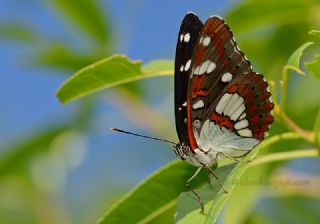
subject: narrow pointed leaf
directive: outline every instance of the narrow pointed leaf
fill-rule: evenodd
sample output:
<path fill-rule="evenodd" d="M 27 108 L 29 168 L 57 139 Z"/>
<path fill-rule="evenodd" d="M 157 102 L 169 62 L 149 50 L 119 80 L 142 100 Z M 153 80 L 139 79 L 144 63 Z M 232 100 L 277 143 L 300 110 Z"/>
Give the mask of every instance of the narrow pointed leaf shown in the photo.
<path fill-rule="evenodd" d="M 188 223 L 188 220 L 193 220 L 198 221 L 195 223 L 202 223 L 209 224 L 216 223 L 221 211 L 228 200 L 232 194 L 237 185 L 235 180 L 241 178 L 241 177 L 249 167 L 251 163 L 245 161 L 252 161 L 256 156 L 260 150 L 274 143 L 284 139 L 292 139 L 296 138 L 296 135 L 291 133 L 283 133 L 283 134 L 271 137 L 265 140 L 258 146 L 254 150 L 244 157 L 235 165 L 231 164 L 220 168 L 216 170 L 221 175 L 221 179 L 223 183 L 223 187 L 229 192 L 225 194 L 224 190 L 219 187 L 216 180 L 212 180 L 211 185 L 208 185 L 201 189 L 200 194 L 203 194 L 203 199 L 206 203 L 205 204 L 205 209 L 206 217 L 203 217 L 203 215 L 199 214 L 199 209 L 197 209 L 197 201 L 190 201 L 188 205 L 189 208 L 193 208 L 188 213 L 184 210 L 178 210 L 182 208 L 178 206 L 184 203 L 180 201 L 189 200 L 186 198 L 190 198 L 190 193 L 184 193 L 179 199 L 177 209 L 177 216 L 176 222 L 180 224 L 181 223 Z"/>
<path fill-rule="evenodd" d="M 298 74 L 300 70 L 303 73 L 299 67 L 299 65 L 300 59 L 304 50 L 308 47 L 314 43 L 312 42 L 307 42 L 299 47 L 289 58 L 288 63 L 287 61 L 287 66 L 290 66 L 290 68 L 298 72 Z"/>
<path fill-rule="evenodd" d="M 82 69 L 65 81 L 57 92 L 57 96 L 62 103 L 66 103 L 94 92 L 130 82 L 152 77 L 164 75 L 169 75 L 173 73 L 172 68 L 171 69 L 172 63 L 164 60 L 154 61 L 141 68 L 141 62 L 129 60 L 126 56 L 115 55 L 97 62 Z"/>
<path fill-rule="evenodd" d="M 187 191 L 185 183 L 195 171 L 196 168 L 182 161 L 175 161 L 165 166 L 156 172 L 139 185 L 138 187 L 129 193 L 111 208 L 106 213 L 97 223 L 102 224 L 148 223 L 156 219 L 174 208 L 178 197 L 181 192 Z M 193 187 L 199 186 L 206 182 L 207 178 L 206 173 L 204 172 L 199 174 L 193 183 Z M 133 212 L 127 212 L 129 211 L 135 211 Z"/>
<path fill-rule="evenodd" d="M 200 203 L 196 200 L 195 195 L 191 192 L 186 192 L 181 194 L 178 200 L 176 218 L 175 222 L 179 224 L 198 223 L 205 223 L 206 217 L 209 213 L 211 205 L 212 199 L 216 197 L 221 188 L 216 179 L 212 176 L 210 185 L 206 185 L 206 186 L 196 191 L 204 202 L 205 204 L 205 215 L 200 214 Z M 232 170 L 235 166 L 234 163 L 229 165 L 223 166 L 216 170 L 215 169 L 215 174 L 220 178 L 222 182 L 224 182 Z"/>
<path fill-rule="evenodd" d="M 232 164 L 222 168 L 218 169 L 219 173 L 217 173 L 221 179 L 223 183 L 224 188 L 229 192 L 225 193 L 223 189 L 219 185 L 216 179 L 213 178 L 211 185 L 207 185 L 199 192 L 205 202 L 205 210 L 206 216 L 199 214 L 199 204 L 196 208 L 196 202 L 190 201 L 191 194 L 187 193 L 182 194 L 178 202 L 176 223 L 183 224 L 189 223 L 190 220 L 192 220 L 196 223 L 205 223 L 207 224 L 216 222 L 220 213 L 233 191 L 236 186 L 234 180 L 241 177 L 248 167 L 250 163 L 246 163 L 245 161 L 254 159 L 259 150 L 258 148 L 246 156 L 242 158 L 240 162 L 235 165 Z M 183 210 L 179 210 L 179 205 L 184 204 L 187 199 L 189 202 L 188 209 L 192 208 L 192 210 L 187 213 Z"/>
<path fill-rule="evenodd" d="M 294 139 L 298 138 L 296 134 L 290 133 L 285 133 L 270 138 L 261 143 L 255 150 L 243 158 L 242 162 L 235 164 L 230 164 L 224 165 L 214 170 L 220 177 L 224 183 L 224 187 L 230 192 L 226 194 L 223 192 L 213 177 L 211 183 L 207 185 L 207 172 L 202 172 L 191 182 L 193 190 L 205 185 L 205 187 L 196 191 L 201 194 L 206 202 L 206 216 L 199 214 L 200 208 L 199 203 L 191 192 L 184 193 L 179 197 L 180 193 L 188 191 L 185 184 L 195 171 L 196 168 L 182 161 L 175 161 L 165 166 L 153 174 L 115 204 L 102 216 L 97 223 L 111 224 L 115 223 L 119 224 L 126 223 L 155 223 L 166 215 L 172 214 L 178 199 L 178 205 L 175 217 L 177 223 L 193 223 L 189 220 L 195 220 L 195 223 L 214 223 L 231 194 L 236 185 L 234 180 L 241 177 L 248 167 L 259 164 L 254 162 L 250 163 L 244 162 L 253 159 L 260 150 L 274 143 L 284 139 Z M 318 155 L 312 151 L 312 156 Z M 287 157 L 282 155 L 281 160 Z"/>
<path fill-rule="evenodd" d="M 320 55 L 316 55 L 315 58 L 315 60 L 307 62 L 304 63 L 304 64 L 306 68 L 312 75 L 318 79 L 320 79 Z"/>

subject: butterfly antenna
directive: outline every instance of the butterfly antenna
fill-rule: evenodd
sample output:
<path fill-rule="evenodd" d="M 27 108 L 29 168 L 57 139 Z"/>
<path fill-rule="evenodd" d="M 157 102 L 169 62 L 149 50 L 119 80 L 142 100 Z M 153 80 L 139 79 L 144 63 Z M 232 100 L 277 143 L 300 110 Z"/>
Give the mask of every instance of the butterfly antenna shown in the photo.
<path fill-rule="evenodd" d="M 168 140 L 157 138 L 148 136 L 142 135 L 135 133 L 126 131 L 116 128 L 110 128 L 110 130 L 111 130 L 127 134 L 136 136 L 146 138 L 160 141 L 169 143 L 175 145 L 176 145 L 176 143 Z"/>

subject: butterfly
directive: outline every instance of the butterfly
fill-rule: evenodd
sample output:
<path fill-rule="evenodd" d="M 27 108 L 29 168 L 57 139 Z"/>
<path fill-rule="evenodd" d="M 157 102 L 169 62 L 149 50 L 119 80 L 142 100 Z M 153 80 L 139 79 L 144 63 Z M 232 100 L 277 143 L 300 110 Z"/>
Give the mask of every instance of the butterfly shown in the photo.
<path fill-rule="evenodd" d="M 219 16 L 212 16 L 203 25 L 198 16 L 190 12 L 184 18 L 180 27 L 176 49 L 174 77 L 174 101 L 176 130 L 179 139 L 179 143 L 129 132 L 114 128 L 112 130 L 141 137 L 167 142 L 174 145 L 174 151 L 177 156 L 198 168 L 187 182 L 187 187 L 197 198 L 201 206 L 201 213 L 204 213 L 204 204 L 200 196 L 190 187 L 189 183 L 204 168 L 216 177 L 222 188 L 226 192 L 219 178 L 211 168 L 222 157 L 237 160 L 250 152 L 255 146 L 261 142 L 273 121 L 272 110 L 274 106 L 270 99 L 271 94 L 268 90 L 268 85 L 261 74 L 254 72 L 251 64 L 237 45 L 229 26 Z"/>
<path fill-rule="evenodd" d="M 270 99 L 271 93 L 267 90 L 268 85 L 261 74 L 254 72 L 250 62 L 236 44 L 229 26 L 220 17 L 212 16 L 203 24 L 195 14 L 189 12 L 184 18 L 181 24 L 176 48 L 174 82 L 174 100 L 176 129 L 179 141 L 174 150 L 177 156 L 193 165 L 199 167 L 195 174 L 188 180 L 187 185 L 200 201 L 203 213 L 203 203 L 198 194 L 191 189 L 188 184 L 202 168 L 206 168 L 210 173 L 214 174 L 211 168 L 222 157 L 233 159 L 241 158 L 248 153 L 263 140 L 265 135 L 273 121 L 272 110 L 274 106 Z M 215 175 L 221 185 L 219 178 Z"/>

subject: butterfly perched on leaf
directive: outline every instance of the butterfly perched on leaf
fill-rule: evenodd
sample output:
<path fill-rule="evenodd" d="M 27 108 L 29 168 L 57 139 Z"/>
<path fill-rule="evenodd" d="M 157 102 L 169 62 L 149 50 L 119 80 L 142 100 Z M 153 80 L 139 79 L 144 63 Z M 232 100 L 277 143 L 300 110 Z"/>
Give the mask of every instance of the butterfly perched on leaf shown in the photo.
<path fill-rule="evenodd" d="M 271 113 L 274 106 L 270 99 L 271 93 L 267 90 L 268 85 L 261 74 L 254 72 L 251 64 L 238 47 L 228 25 L 220 17 L 212 16 L 203 24 L 195 14 L 189 12 L 183 20 L 179 31 L 175 58 L 174 91 L 176 128 L 180 143 L 175 146 L 175 153 L 182 159 L 198 167 L 197 173 L 202 168 L 206 168 L 214 174 L 210 168 L 220 157 L 239 158 L 250 152 L 263 138 L 273 120 Z"/>
<path fill-rule="evenodd" d="M 220 179 L 215 174 L 211 168 L 222 157 L 233 159 L 241 158 L 248 153 L 258 144 L 262 141 L 273 120 L 271 112 L 274 106 L 270 99 L 271 95 L 267 88 L 268 86 L 262 75 L 253 71 L 251 64 L 238 47 L 229 26 L 220 17 L 212 16 L 203 24 L 195 14 L 189 12 L 183 20 L 179 30 L 175 60 L 174 83 L 174 100 L 176 128 L 180 143 L 174 145 L 174 151 L 180 158 L 198 167 L 196 171 L 187 182 L 188 188 L 195 194 L 201 205 L 201 212 L 203 213 L 204 205 L 199 195 L 189 187 L 189 182 L 204 168 L 214 175 L 222 186 Z M 132 133 L 114 128 L 114 130 L 142 137 L 174 143 L 170 141 Z"/>

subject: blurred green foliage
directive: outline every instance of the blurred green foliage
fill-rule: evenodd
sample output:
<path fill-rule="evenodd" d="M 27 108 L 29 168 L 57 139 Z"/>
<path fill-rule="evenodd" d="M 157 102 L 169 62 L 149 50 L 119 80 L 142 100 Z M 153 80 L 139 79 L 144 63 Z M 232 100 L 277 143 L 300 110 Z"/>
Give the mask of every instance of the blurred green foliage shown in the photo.
<path fill-rule="evenodd" d="M 278 90 L 280 85 L 277 81 L 282 80 L 282 70 L 292 52 L 306 42 L 313 38 L 307 34 L 310 30 L 319 29 L 320 19 L 319 12 L 320 2 L 316 0 L 285 0 L 281 1 L 271 0 L 260 1 L 246 0 L 236 5 L 227 12 L 225 18 L 234 33 L 241 48 L 259 71 L 266 76 L 268 80 L 274 80 Z M 49 151 L 54 143 L 67 131 L 77 131 L 84 132 L 88 130 L 93 115 L 92 108 L 97 102 L 93 96 L 78 102 L 78 111 L 71 122 L 43 130 L 39 128 L 37 133 L 24 139 L 19 140 L 20 143 L 5 149 L 0 161 L 0 223 L 46 223 L 54 217 L 52 223 L 71 223 L 64 209 L 63 200 L 52 200 L 61 198 L 60 192 L 50 192 L 42 191 L 34 182 L 29 171 L 39 156 Z M 63 70 L 68 70 L 72 73 L 103 58 L 110 56 L 113 51 L 112 47 L 113 39 L 106 12 L 101 10 L 98 3 L 93 0 L 70 1 L 64 0 L 46 2 L 49 7 L 53 6 L 57 11 L 57 16 L 63 15 L 65 22 L 70 24 L 87 43 L 87 49 L 84 53 L 74 48 L 71 44 L 52 37 L 47 37 L 35 30 L 18 24 L 0 24 L 0 37 L 16 40 L 35 47 L 28 60 L 38 66 L 47 66 Z M 303 188 L 289 189 L 287 194 L 271 186 L 237 186 L 229 197 L 230 202 L 226 204 L 224 212 L 220 218 L 226 223 L 318 223 L 320 219 L 318 212 L 320 195 L 318 190 L 312 189 L 307 190 Z M 319 52 L 319 31 L 314 31 L 315 43 L 311 50 L 306 50 L 303 60 L 310 60 L 304 64 L 308 70 L 305 77 L 293 76 L 289 79 L 288 100 L 286 106 L 286 113 L 302 127 L 314 131 L 319 145 L 320 139 L 320 94 L 318 94 L 320 61 L 318 54 L 313 58 L 313 52 Z M 269 179 L 275 176 L 286 166 L 288 162 L 276 162 L 249 169 L 244 177 Z M 281 141 L 268 148 L 271 151 L 289 151 L 295 149 L 302 149 L 314 146 L 309 142 L 300 140 L 298 141 Z M 166 223 L 172 221 L 175 210 L 174 206 L 154 218 L 150 223 Z M 157 63 L 143 68 L 150 75 L 156 71 L 168 69 L 170 61 L 161 65 Z M 271 136 L 284 132 L 287 128 L 281 123 L 275 123 L 270 132 Z M 192 167 L 186 166 L 184 170 L 176 174 L 182 184 L 185 175 Z M 134 84 L 129 90 L 142 97 L 141 90 Z M 147 203 L 153 206 L 158 205 L 159 198 L 154 199 Z M 120 94 L 122 98 L 126 102 L 126 94 Z M 162 194 L 166 194 L 171 189 L 167 188 Z M 203 176 L 198 180 L 204 182 L 205 177 Z M 86 121 L 84 125 L 79 125 L 80 121 Z M 66 147 L 68 141 L 61 141 Z M 267 153 L 267 148 L 261 153 Z M 264 194 L 267 190 L 271 194 Z M 279 94 L 275 95 L 279 99 Z"/>

